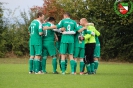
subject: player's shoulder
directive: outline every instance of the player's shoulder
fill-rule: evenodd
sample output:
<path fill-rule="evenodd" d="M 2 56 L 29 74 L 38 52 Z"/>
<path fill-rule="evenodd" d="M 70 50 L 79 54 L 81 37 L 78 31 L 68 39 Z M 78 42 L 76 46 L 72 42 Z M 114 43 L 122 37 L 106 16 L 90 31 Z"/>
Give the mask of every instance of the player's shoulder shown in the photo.
<path fill-rule="evenodd" d="M 87 28 L 94 30 L 96 30 L 94 26 L 88 26 Z"/>
<path fill-rule="evenodd" d="M 60 20 L 59 24 L 64 23 L 66 23 L 70 21 L 68 18 L 63 18 L 65 19 Z"/>
<path fill-rule="evenodd" d="M 34 24 L 38 25 L 42 25 L 42 24 L 39 20 L 35 19 L 31 22 Z"/>
<path fill-rule="evenodd" d="M 75 20 L 71 19 L 74 24 L 78 26 L 77 27 L 79 26 Z"/>
<path fill-rule="evenodd" d="M 34 20 L 31 21 L 31 24 L 36 22 L 35 18 Z"/>
<path fill-rule="evenodd" d="M 71 20 L 69 21 L 76 23 L 76 21 L 70 18 L 67 20 Z"/>
<path fill-rule="evenodd" d="M 73 22 L 75 21 L 70 18 L 66 18 L 61 20 L 62 21 L 73 21 Z"/>
<path fill-rule="evenodd" d="M 34 22 L 38 23 L 40 22 L 36 19 L 35 19 L 31 22 L 33 22 L 36 23 Z"/>
<path fill-rule="evenodd" d="M 36 25 L 37 23 L 38 22 L 34 19 L 35 20 L 31 21 L 30 25 Z"/>

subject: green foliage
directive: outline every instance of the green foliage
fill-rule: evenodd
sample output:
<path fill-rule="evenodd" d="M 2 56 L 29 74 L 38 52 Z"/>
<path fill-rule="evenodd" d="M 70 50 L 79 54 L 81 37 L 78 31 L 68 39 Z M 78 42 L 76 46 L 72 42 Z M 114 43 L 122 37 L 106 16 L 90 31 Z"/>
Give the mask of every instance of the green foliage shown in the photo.
<path fill-rule="evenodd" d="M 2 16 L 3 18 L 3 7 L 2 9 L 3 3 L 0 2 L 0 57 L 4 57 L 5 51 L 4 53 L 5 49 L 4 44 L 5 44 L 5 40 L 4 40 L 2 35 L 4 31 L 3 21 Z"/>
<path fill-rule="evenodd" d="M 3 38 L 6 40 L 6 46 L 5 46 L 8 52 L 12 52 L 10 53 L 15 54 L 19 56 L 20 56 L 20 55 L 20 51 L 22 53 L 24 54 L 21 54 L 22 55 L 24 55 L 26 52 L 27 54 L 26 49 L 27 47 L 28 49 L 27 45 L 28 46 L 27 42 L 27 38 L 26 40 L 25 37 L 28 38 L 26 36 L 29 34 L 27 33 L 26 35 L 25 31 L 27 29 L 22 29 L 18 27 L 18 29 L 15 25 L 11 25 L 10 29 L 7 29 L 7 32 L 6 32 L 2 35 L 6 37 Z"/>
<path fill-rule="evenodd" d="M 73 18 L 78 19 L 83 18 L 83 17 L 87 18 L 89 22 L 93 22 L 95 25 L 96 29 L 100 31 L 101 35 L 100 37 L 101 47 L 101 58 L 105 60 L 113 59 L 117 59 L 116 58 L 120 60 L 133 61 L 133 53 L 132 55 L 133 49 L 133 41 L 132 43 L 133 37 L 132 38 L 133 34 L 133 11 L 128 17 L 124 18 L 126 17 L 123 18 L 117 15 L 114 10 L 114 4 L 116 0 L 75 0 L 77 1 L 71 0 L 59 0 L 59 1 L 63 6 L 65 10 L 66 11 L 71 13 Z"/>
<path fill-rule="evenodd" d="M 35 14 L 29 11 L 29 19 L 27 14 L 24 10 L 24 12 L 21 12 L 21 19 L 22 17 L 21 22 L 17 17 L 17 19 L 12 25 L 11 23 L 6 25 L 6 27 L 4 27 L 4 31 L 1 34 L 2 38 L 0 48 L 0 57 L 8 56 L 5 54 L 10 53 L 12 55 L 18 56 L 22 56 L 30 54 L 29 53 L 29 47 L 28 43 L 29 39 L 28 28 L 30 24 L 30 22 L 34 19 L 35 15 Z"/>
<path fill-rule="evenodd" d="M 133 14 L 131 14 L 126 18 L 122 18 L 117 15 L 116 14 L 113 8 L 115 0 L 100 0 L 96 2 L 89 2 L 91 6 L 91 3 L 93 6 L 90 10 L 89 14 L 91 14 L 88 17 L 96 18 L 94 20 L 92 19 L 88 19 L 90 20 L 96 24 L 96 28 L 101 32 L 101 36 L 100 38 L 102 47 L 101 52 L 102 52 L 101 55 L 102 59 L 108 60 L 111 59 L 119 58 L 119 60 L 133 61 L 132 55 L 133 50 L 133 46 L 132 41 L 133 37 L 131 37 L 133 32 L 133 25 L 132 27 L 133 19 Z M 103 4 L 100 4 L 101 3 Z"/>

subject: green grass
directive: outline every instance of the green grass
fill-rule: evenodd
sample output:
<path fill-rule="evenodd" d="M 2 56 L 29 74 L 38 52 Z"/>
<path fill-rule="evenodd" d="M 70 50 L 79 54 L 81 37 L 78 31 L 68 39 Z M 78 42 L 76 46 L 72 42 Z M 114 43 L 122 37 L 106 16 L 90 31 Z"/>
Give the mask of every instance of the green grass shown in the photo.
<path fill-rule="evenodd" d="M 6 58 L 8 59 L 0 59 L 0 88 L 133 88 L 133 64 L 125 63 L 123 63 L 101 62 L 98 69 L 97 74 L 93 75 L 82 75 L 82 76 L 78 74 L 76 75 L 72 75 L 68 74 L 64 75 L 58 74 L 59 75 L 53 74 L 52 73 L 52 69 L 51 60 L 48 60 L 47 67 L 47 71 L 51 73 L 47 74 L 39 75 L 32 74 L 28 74 L 28 59 L 10 59 Z M 70 67 L 68 64 L 68 71 L 70 71 Z M 79 68 L 77 68 L 78 73 L 79 72 Z M 59 67 L 58 70 L 59 72 Z"/>

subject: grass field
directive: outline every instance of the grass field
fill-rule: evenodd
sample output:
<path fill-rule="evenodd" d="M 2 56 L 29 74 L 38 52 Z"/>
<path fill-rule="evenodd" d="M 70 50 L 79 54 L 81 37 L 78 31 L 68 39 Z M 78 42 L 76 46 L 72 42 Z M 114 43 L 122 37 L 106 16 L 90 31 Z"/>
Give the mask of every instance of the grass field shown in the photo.
<path fill-rule="evenodd" d="M 75 75 L 65 74 L 67 75 L 56 74 L 52 74 L 52 69 L 51 60 L 48 60 L 47 65 L 47 72 L 48 70 L 49 74 L 38 75 L 32 74 L 28 74 L 28 59 L 11 59 L 5 58 L 7 59 L 0 59 L 0 88 L 133 88 L 133 64 L 125 63 L 120 63 L 106 62 L 101 62 L 98 69 L 97 74 L 93 75 L 78 75 L 80 74 Z M 68 72 L 70 71 L 70 67 L 68 64 L 68 68 L 67 70 Z M 79 72 L 79 69 L 76 70 Z M 59 67 L 58 70 L 59 72 Z"/>

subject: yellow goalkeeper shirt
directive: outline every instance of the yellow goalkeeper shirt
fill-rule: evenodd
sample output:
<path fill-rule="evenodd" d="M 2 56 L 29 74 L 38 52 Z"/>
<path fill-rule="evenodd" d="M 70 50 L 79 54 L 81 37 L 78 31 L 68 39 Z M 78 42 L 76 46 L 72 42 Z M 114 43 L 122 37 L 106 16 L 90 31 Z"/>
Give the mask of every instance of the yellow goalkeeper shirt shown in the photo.
<path fill-rule="evenodd" d="M 88 26 L 87 29 L 90 30 L 90 31 L 95 33 L 95 35 L 88 34 L 87 33 L 84 37 L 85 39 L 85 44 L 90 43 L 96 43 L 95 37 L 96 36 L 94 35 L 99 36 L 100 35 L 100 31 L 99 33 L 94 26 Z"/>

